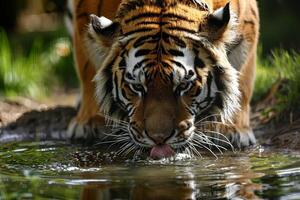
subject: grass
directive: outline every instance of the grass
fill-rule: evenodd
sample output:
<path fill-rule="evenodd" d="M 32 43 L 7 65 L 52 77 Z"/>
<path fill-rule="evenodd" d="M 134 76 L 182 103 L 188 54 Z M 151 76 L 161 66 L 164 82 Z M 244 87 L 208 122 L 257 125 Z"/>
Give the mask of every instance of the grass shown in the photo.
<path fill-rule="evenodd" d="M 300 104 L 300 54 L 293 52 L 289 52 L 285 50 L 279 49 L 273 51 L 271 57 L 263 58 L 261 53 L 259 53 L 257 64 L 258 64 L 257 71 L 253 101 L 257 102 L 265 98 L 268 93 L 271 94 L 273 99 L 276 99 L 276 104 L 272 107 L 279 113 L 285 110 L 299 110 Z M 271 93 L 269 92 L 272 88 L 274 91 Z"/>
<path fill-rule="evenodd" d="M 22 49 L 22 45 L 18 45 L 18 48 L 13 49 L 11 44 L 5 32 L 0 29 L 0 94 L 3 96 L 25 96 L 37 99 L 48 96 L 55 87 L 59 87 L 59 85 L 65 85 L 72 86 L 76 85 L 76 76 L 73 65 L 71 51 L 71 44 L 70 39 L 64 37 L 57 39 L 52 39 L 51 43 L 49 44 L 38 38 L 31 41 L 32 46 Z M 28 48 L 30 50 L 24 51 Z"/>

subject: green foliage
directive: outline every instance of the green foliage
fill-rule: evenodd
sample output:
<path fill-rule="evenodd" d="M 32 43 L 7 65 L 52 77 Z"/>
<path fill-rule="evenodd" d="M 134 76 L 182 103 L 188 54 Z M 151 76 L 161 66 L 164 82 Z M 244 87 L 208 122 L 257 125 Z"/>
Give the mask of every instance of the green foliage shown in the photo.
<path fill-rule="evenodd" d="M 47 90 L 47 88 L 43 79 L 47 77 L 47 71 L 50 69 L 46 69 L 42 64 L 41 61 L 38 57 L 38 52 L 40 52 L 40 42 L 36 41 L 27 57 L 22 55 L 14 54 L 11 49 L 9 42 L 5 33 L 2 30 L 0 33 L 0 71 L 0 88 L 1 92 L 8 96 L 17 94 L 26 95 L 34 97 L 38 97 L 45 94 Z"/>
<path fill-rule="evenodd" d="M 270 90 L 277 83 L 279 87 L 274 96 L 277 100 L 275 110 L 282 111 L 286 109 L 291 110 L 300 107 L 300 54 L 279 49 L 272 52 L 271 56 L 267 58 L 263 59 L 260 53 L 259 54 L 257 72 L 256 80 L 255 85 L 255 89 L 253 97 L 254 102 L 256 102 L 263 99 Z"/>
<path fill-rule="evenodd" d="M 40 98 L 49 94 L 56 87 L 60 84 L 65 84 L 68 86 L 76 86 L 76 75 L 74 70 L 70 53 L 71 44 L 68 38 L 53 39 L 51 44 L 44 45 L 45 42 L 38 38 L 33 40 L 29 52 L 23 53 L 22 45 L 19 49 L 12 49 L 9 41 L 5 32 L 1 30 L 0 31 L 0 94 L 7 96 L 21 95 L 36 98 Z"/>

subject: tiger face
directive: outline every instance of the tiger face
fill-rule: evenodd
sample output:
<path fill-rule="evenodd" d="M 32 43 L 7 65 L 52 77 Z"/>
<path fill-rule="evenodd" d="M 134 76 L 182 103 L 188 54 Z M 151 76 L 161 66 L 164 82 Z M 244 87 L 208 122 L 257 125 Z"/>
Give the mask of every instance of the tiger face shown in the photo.
<path fill-rule="evenodd" d="M 98 69 L 95 79 L 97 87 L 96 94 L 102 113 L 111 117 L 126 121 L 126 130 L 134 144 L 141 147 L 151 148 L 152 157 L 167 157 L 173 154 L 174 150 L 182 147 L 198 133 L 195 125 L 198 121 L 214 113 L 219 113 L 223 121 L 230 121 L 234 113 L 239 107 L 238 73 L 229 63 L 226 53 L 226 46 L 232 42 L 235 27 L 233 14 L 231 14 L 229 4 L 213 13 L 208 5 L 198 4 L 193 1 L 183 1 L 179 2 L 174 0 L 156 1 L 148 1 L 128 1 L 121 4 L 116 17 L 114 21 L 92 15 L 87 36 L 87 45 L 90 52 Z"/>

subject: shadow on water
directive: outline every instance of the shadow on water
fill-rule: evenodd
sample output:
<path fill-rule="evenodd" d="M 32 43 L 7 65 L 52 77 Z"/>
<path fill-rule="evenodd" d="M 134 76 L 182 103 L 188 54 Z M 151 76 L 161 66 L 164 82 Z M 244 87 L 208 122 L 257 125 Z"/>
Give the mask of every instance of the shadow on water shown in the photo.
<path fill-rule="evenodd" d="M 65 141 L 64 131 L 69 121 L 75 115 L 75 110 L 71 108 L 57 108 L 52 110 L 42 111 L 37 111 L 26 113 L 15 122 L 1 129 L 0 141 L 2 141 L 0 148 L 0 199 L 154 199 L 262 199 L 300 199 L 300 155 L 279 149 L 271 149 L 259 147 L 242 152 L 227 152 L 223 155 L 219 154 L 217 159 L 203 150 L 203 158 L 188 158 L 185 154 L 180 154 L 171 159 L 155 161 L 143 156 L 134 158 L 125 158 L 117 154 L 118 147 L 94 145 L 86 146 L 71 144 Z"/>

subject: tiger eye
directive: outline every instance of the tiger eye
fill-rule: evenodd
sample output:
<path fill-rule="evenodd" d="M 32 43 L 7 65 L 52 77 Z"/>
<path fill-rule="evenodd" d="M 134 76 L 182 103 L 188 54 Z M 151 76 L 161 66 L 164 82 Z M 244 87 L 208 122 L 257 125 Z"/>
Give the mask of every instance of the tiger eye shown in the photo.
<path fill-rule="evenodd" d="M 125 75 L 127 79 L 134 80 L 134 77 L 128 72 L 127 71 Z"/>
<path fill-rule="evenodd" d="M 144 89 L 144 87 L 140 84 L 134 84 L 132 85 L 135 90 L 139 91 L 143 91 Z"/>
<path fill-rule="evenodd" d="M 186 80 L 187 78 L 187 80 L 194 76 L 195 73 L 191 70 L 190 69 L 188 73 L 185 77 Z"/>
<path fill-rule="evenodd" d="M 177 87 L 181 90 L 183 90 L 187 88 L 189 83 L 187 82 L 184 82 L 180 83 L 181 84 Z"/>

